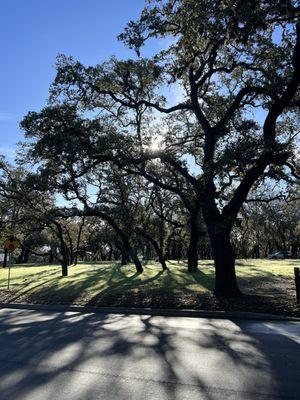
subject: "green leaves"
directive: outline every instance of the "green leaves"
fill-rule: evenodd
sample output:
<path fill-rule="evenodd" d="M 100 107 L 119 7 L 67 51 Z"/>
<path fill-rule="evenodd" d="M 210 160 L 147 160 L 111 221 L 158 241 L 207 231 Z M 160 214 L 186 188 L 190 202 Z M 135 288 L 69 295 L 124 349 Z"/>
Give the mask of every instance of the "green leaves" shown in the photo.
<path fill-rule="evenodd" d="M 76 162 L 97 153 L 98 155 L 109 154 L 115 132 L 113 128 L 105 123 L 97 119 L 89 119 L 79 115 L 75 107 L 64 104 L 60 106 L 46 107 L 38 113 L 34 112 L 30 112 L 23 120 L 21 124 L 27 138 L 32 139 L 29 146 L 29 153 L 33 161 L 43 161 L 53 163 Z"/>

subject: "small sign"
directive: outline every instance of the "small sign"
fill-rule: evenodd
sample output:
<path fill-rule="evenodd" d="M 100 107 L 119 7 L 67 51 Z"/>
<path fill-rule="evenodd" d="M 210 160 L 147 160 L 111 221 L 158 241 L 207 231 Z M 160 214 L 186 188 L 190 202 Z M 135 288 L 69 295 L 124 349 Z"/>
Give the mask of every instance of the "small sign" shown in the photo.
<path fill-rule="evenodd" d="M 11 252 L 15 250 L 19 245 L 19 240 L 12 236 L 11 237 L 5 240 L 3 246 L 4 244 L 4 248 Z"/>

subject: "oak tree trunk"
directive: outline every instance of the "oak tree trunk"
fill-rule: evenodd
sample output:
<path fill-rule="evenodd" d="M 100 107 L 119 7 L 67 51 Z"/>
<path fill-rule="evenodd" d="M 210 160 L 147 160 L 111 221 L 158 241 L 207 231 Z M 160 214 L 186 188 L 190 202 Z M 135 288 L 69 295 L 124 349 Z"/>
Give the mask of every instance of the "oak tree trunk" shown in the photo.
<path fill-rule="evenodd" d="M 128 261 L 128 256 L 122 248 L 121 253 L 121 265 L 126 265 L 129 260 Z"/>
<path fill-rule="evenodd" d="M 8 252 L 8 251 L 6 248 L 4 254 L 3 268 L 6 268 L 7 266 Z"/>
<path fill-rule="evenodd" d="M 51 264 L 54 262 L 54 250 L 51 246 L 50 251 L 48 263 Z"/>
<path fill-rule="evenodd" d="M 24 252 L 22 263 L 27 264 L 29 260 L 30 250 L 29 248 L 26 248 Z"/>
<path fill-rule="evenodd" d="M 163 253 L 163 247 L 160 247 L 160 246 L 156 240 L 149 234 L 142 229 L 138 228 L 137 227 L 136 232 L 143 237 L 152 244 L 153 247 L 157 255 L 159 261 L 161 265 L 163 270 L 167 270 L 168 268 L 165 261 Z M 163 246 L 163 242 L 160 241 L 160 242 Z"/>
<path fill-rule="evenodd" d="M 188 251 L 188 271 L 189 273 L 193 273 L 197 271 L 198 269 L 198 231 L 197 220 L 196 216 L 192 215 L 190 221 L 190 239 Z"/>
<path fill-rule="evenodd" d="M 142 273 L 143 272 L 143 268 L 141 263 L 134 250 L 131 248 L 132 249 L 128 250 L 130 257 L 135 265 L 136 270 L 138 273 Z"/>
<path fill-rule="evenodd" d="M 63 276 L 68 276 L 68 263 L 67 259 L 63 258 L 61 265 L 62 267 L 62 276 L 65 277 Z"/>
<path fill-rule="evenodd" d="M 241 294 L 237 284 L 235 269 L 235 255 L 230 240 L 230 232 L 218 232 L 218 233 L 210 235 L 211 243 L 214 257 L 215 269 L 215 285 L 214 294 L 218 297 L 233 297 L 237 296 Z"/>
<path fill-rule="evenodd" d="M 18 257 L 17 263 L 20 264 L 22 264 L 23 263 L 25 251 L 26 249 L 24 245 L 21 245 L 21 252 L 19 256 Z"/>

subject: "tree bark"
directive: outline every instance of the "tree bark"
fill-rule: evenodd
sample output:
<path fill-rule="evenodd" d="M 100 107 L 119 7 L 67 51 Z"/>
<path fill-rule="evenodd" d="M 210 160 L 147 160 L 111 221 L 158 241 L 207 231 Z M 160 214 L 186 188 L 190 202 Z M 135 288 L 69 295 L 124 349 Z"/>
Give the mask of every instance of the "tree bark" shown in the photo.
<path fill-rule="evenodd" d="M 62 260 L 61 264 L 62 268 L 62 276 L 68 276 L 68 271 L 69 259 L 67 249 L 62 249 Z"/>
<path fill-rule="evenodd" d="M 60 249 L 62 258 L 61 262 L 62 270 L 62 276 L 68 276 L 69 255 L 68 249 L 64 239 L 63 230 L 61 226 L 57 221 L 53 221 L 57 229 L 58 237 L 60 241 Z"/>
<path fill-rule="evenodd" d="M 167 270 L 168 269 L 164 258 L 163 251 L 160 247 L 156 240 L 149 234 L 148 234 L 144 231 L 141 229 L 137 228 L 136 231 L 136 232 L 150 242 L 157 253 L 158 259 L 161 265 L 163 270 Z"/>
<path fill-rule="evenodd" d="M 127 255 L 124 250 L 121 250 L 121 265 L 126 265 L 128 261 L 128 259 Z"/>
<path fill-rule="evenodd" d="M 7 248 L 6 250 L 5 248 L 4 255 L 3 268 L 6 268 L 7 266 L 8 252 Z"/>
<path fill-rule="evenodd" d="M 125 250 L 123 244 L 116 243 L 116 247 L 117 247 L 119 251 L 119 256 L 118 254 L 117 259 L 120 259 L 121 265 L 126 265 L 130 260 L 129 256 Z"/>
<path fill-rule="evenodd" d="M 125 234 L 123 233 L 121 237 L 122 239 L 122 245 L 120 246 L 121 256 L 121 265 L 126 265 L 130 260 L 135 264 L 136 270 L 139 273 L 143 272 L 143 268 L 141 263 L 130 243 Z"/>
<path fill-rule="evenodd" d="M 214 292 L 215 296 L 220 297 L 235 297 L 242 294 L 237 284 L 235 269 L 235 255 L 230 240 L 230 231 L 225 232 L 219 232 L 215 234 L 211 234 L 210 237 L 214 258 L 215 266 L 215 287 Z"/>
<path fill-rule="evenodd" d="M 121 240 L 125 251 L 129 256 L 135 265 L 136 271 L 139 273 L 143 272 L 143 268 L 141 263 L 136 253 L 132 247 L 129 241 L 129 239 L 125 232 L 120 228 L 115 220 L 109 215 L 99 210 L 87 207 L 86 207 L 85 211 L 85 215 L 88 216 L 98 216 L 102 218 L 109 223 Z"/>
<path fill-rule="evenodd" d="M 136 254 L 136 253 L 129 243 L 128 242 L 129 247 L 126 245 L 125 244 L 126 251 L 133 262 L 135 264 L 136 270 L 138 273 L 142 273 L 143 272 L 143 268 L 141 263 L 139 259 Z"/>
<path fill-rule="evenodd" d="M 27 264 L 29 260 L 30 250 L 30 248 L 26 248 L 24 252 L 23 258 L 22 262 L 25 264 Z"/>
<path fill-rule="evenodd" d="M 26 250 L 24 245 L 21 245 L 21 252 L 19 256 L 18 257 L 17 263 L 20 264 L 22 264 L 24 259 L 25 250 Z"/>
<path fill-rule="evenodd" d="M 111 261 L 112 259 L 113 249 L 111 245 L 109 245 L 109 250 L 107 256 L 107 261 Z"/>
<path fill-rule="evenodd" d="M 76 249 L 74 260 L 74 265 L 77 265 L 78 263 L 78 256 L 80 245 L 81 236 L 85 221 L 85 217 L 83 217 L 82 222 L 81 222 L 77 238 Z"/>
<path fill-rule="evenodd" d="M 215 283 L 214 294 L 218 297 L 235 297 L 242 294 L 237 284 L 235 269 L 235 255 L 234 250 L 231 244 L 230 237 L 233 225 L 237 215 L 236 210 L 230 213 L 227 211 L 224 217 L 224 210 L 221 214 L 212 195 L 209 193 L 214 193 L 214 189 L 212 186 L 206 194 L 205 201 L 205 207 L 202 207 L 203 218 L 205 222 L 209 237 L 213 254 L 215 269 Z M 239 199 L 235 199 L 237 204 Z"/>
<path fill-rule="evenodd" d="M 101 245 L 99 251 L 100 253 L 101 261 L 105 261 L 106 259 L 106 254 L 107 253 L 103 252 Z"/>
<path fill-rule="evenodd" d="M 54 259 L 54 250 L 51 246 L 50 251 L 50 253 L 48 263 L 51 264 L 53 263 Z"/>
<path fill-rule="evenodd" d="M 67 259 L 63 258 L 62 263 L 61 261 L 62 271 L 62 276 L 65 277 L 63 276 L 68 276 L 68 263 Z"/>
<path fill-rule="evenodd" d="M 192 214 L 190 220 L 190 238 L 188 252 L 188 271 L 189 273 L 193 273 L 197 271 L 198 269 L 198 241 L 199 235 L 197 221 L 197 215 Z"/>

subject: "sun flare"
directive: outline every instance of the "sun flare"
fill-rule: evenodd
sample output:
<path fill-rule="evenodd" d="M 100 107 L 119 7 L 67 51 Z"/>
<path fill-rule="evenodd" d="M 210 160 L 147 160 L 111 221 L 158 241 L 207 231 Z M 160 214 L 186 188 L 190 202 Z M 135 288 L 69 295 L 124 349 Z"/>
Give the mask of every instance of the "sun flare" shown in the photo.
<path fill-rule="evenodd" d="M 163 142 L 163 138 L 159 136 L 155 136 L 153 137 L 152 137 L 149 145 L 149 149 L 153 152 L 156 152 L 162 149 L 164 145 Z"/>

